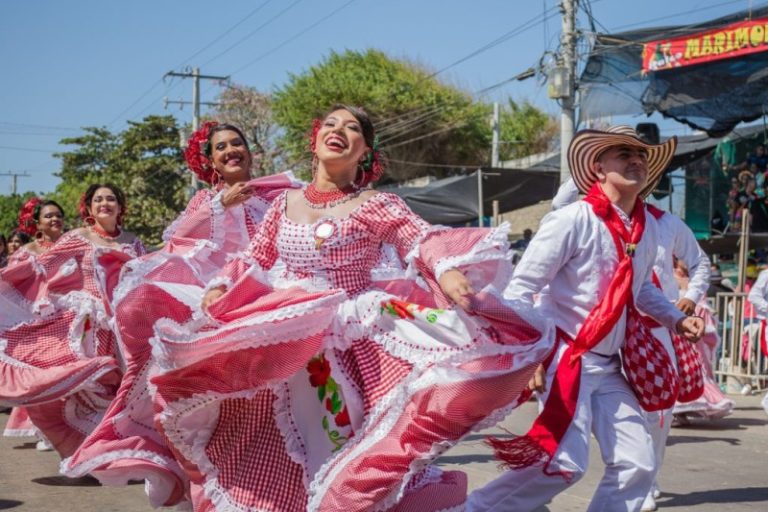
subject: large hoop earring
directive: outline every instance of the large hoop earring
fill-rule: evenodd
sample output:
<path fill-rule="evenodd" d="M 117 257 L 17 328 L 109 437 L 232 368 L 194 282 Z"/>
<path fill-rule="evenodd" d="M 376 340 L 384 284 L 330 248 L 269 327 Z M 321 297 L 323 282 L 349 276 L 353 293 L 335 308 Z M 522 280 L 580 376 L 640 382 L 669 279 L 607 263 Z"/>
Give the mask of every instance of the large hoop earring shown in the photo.
<path fill-rule="evenodd" d="M 40 241 L 43 239 L 44 235 L 42 232 L 42 231 L 37 230 L 34 236 L 34 238 L 39 241 Z"/>
<path fill-rule="evenodd" d="M 84 218 L 84 223 L 89 226 L 91 227 L 95 225 L 96 224 L 96 220 L 90 215 L 89 215 Z"/>

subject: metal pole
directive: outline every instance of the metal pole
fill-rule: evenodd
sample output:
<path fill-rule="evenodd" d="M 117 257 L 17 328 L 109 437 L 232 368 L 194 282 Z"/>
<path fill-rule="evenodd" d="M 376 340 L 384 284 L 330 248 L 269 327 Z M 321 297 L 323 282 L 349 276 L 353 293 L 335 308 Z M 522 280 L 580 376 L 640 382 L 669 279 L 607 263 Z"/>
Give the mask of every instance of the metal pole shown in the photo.
<path fill-rule="evenodd" d="M 563 64 L 566 70 L 566 79 L 567 94 L 561 101 L 561 146 L 560 183 L 565 182 L 570 176 L 569 168 L 567 160 L 567 149 L 573 137 L 575 126 L 574 88 L 576 60 L 575 29 L 575 9 L 577 0 L 563 0 L 561 4 L 562 20 L 562 29 L 561 40 Z"/>
<path fill-rule="evenodd" d="M 193 109 L 193 132 L 199 128 L 200 116 L 200 97 L 199 93 L 200 85 L 200 68 L 194 68 L 192 72 L 193 82 L 193 91 L 192 95 Z"/>
<path fill-rule="evenodd" d="M 500 223 L 499 222 L 499 215 L 500 217 L 499 208 L 499 201 L 497 200 L 493 200 L 492 202 L 493 214 L 493 221 L 492 226 L 494 227 L 498 227 Z"/>
<path fill-rule="evenodd" d="M 499 165 L 499 149 L 500 127 L 500 122 L 499 103 L 494 101 L 493 108 L 492 131 L 492 145 L 491 166 L 496 169 Z"/>
<path fill-rule="evenodd" d="M 482 228 L 484 224 L 483 220 L 484 216 L 483 199 L 483 185 L 482 181 L 483 177 L 483 173 L 482 169 L 477 169 L 477 178 L 478 200 L 478 226 Z"/>

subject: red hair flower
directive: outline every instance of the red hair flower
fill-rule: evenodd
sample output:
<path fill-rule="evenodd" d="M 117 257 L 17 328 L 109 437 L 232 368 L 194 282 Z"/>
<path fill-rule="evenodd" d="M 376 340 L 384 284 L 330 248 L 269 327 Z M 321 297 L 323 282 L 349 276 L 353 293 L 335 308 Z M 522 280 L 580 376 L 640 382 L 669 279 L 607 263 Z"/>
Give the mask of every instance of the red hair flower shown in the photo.
<path fill-rule="evenodd" d="M 37 232 L 37 219 L 34 218 L 34 211 L 37 205 L 43 201 L 37 197 L 32 197 L 23 205 L 19 213 L 18 220 L 18 229 L 31 237 L 35 236 Z"/>
<path fill-rule="evenodd" d="M 192 134 L 188 140 L 187 146 L 184 152 L 184 156 L 189 169 L 201 180 L 210 185 L 214 185 L 215 172 L 212 164 L 206 153 L 208 153 L 207 147 L 209 143 L 208 139 L 211 128 L 216 126 L 220 123 L 213 121 L 207 121 L 197 130 Z"/>

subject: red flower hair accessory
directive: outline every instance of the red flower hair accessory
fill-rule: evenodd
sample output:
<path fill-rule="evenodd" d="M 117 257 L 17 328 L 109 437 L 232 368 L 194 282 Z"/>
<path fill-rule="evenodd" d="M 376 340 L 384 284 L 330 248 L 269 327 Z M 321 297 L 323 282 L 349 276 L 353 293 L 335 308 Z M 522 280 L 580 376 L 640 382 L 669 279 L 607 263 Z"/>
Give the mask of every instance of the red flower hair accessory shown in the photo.
<path fill-rule="evenodd" d="M 388 164 L 386 155 L 379 150 L 379 142 L 378 135 L 374 137 L 373 147 L 367 155 L 365 160 L 361 163 L 360 167 L 363 172 L 357 185 L 361 187 L 364 187 L 371 183 L 378 181 L 383 175 Z"/>
<path fill-rule="evenodd" d="M 78 204 L 78 212 L 82 220 L 85 221 L 91 216 L 88 210 L 86 203 L 86 195 L 87 194 L 83 193 L 80 198 Z"/>
<path fill-rule="evenodd" d="M 310 136 L 310 150 L 313 155 L 316 151 L 316 141 L 317 135 L 321 127 L 322 123 L 321 119 L 314 119 L 312 125 Z"/>
<path fill-rule="evenodd" d="M 187 147 L 184 152 L 185 159 L 190 170 L 201 180 L 213 186 L 215 179 L 215 171 L 211 162 L 207 155 L 210 154 L 209 139 L 210 130 L 220 123 L 213 121 L 207 121 L 197 130 L 192 134 L 188 140 Z"/>
<path fill-rule="evenodd" d="M 39 204 L 43 201 L 37 197 L 32 197 L 23 205 L 19 213 L 18 220 L 18 229 L 31 237 L 35 236 L 37 232 L 37 221 L 34 217 L 34 211 L 38 204 Z"/>

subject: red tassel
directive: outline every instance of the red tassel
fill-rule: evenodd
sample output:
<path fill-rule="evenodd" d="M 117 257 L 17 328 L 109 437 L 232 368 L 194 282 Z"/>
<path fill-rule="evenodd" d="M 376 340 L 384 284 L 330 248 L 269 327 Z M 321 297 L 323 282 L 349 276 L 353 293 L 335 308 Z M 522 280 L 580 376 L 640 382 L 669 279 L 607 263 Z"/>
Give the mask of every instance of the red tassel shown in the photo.
<path fill-rule="evenodd" d="M 527 435 L 523 435 L 511 440 L 502 440 L 497 438 L 487 437 L 486 442 L 494 451 L 495 457 L 499 460 L 500 464 L 503 468 L 513 470 L 548 463 L 549 457 L 545 450 L 533 439 Z"/>

